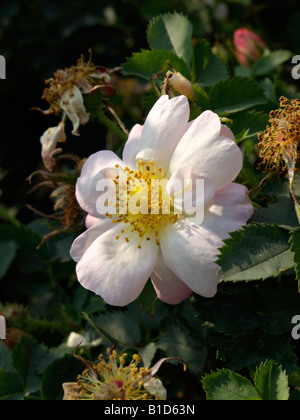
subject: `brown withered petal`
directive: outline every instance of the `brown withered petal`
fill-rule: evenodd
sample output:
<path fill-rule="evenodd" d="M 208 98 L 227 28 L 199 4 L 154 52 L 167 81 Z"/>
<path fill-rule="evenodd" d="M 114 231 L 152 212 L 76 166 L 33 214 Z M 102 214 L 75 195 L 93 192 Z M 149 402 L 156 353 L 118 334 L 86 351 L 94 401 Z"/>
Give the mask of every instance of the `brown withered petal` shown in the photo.
<path fill-rule="evenodd" d="M 87 123 L 90 118 L 90 114 L 86 112 L 86 111 L 82 94 L 79 88 L 74 85 L 63 94 L 60 103 L 61 108 L 64 110 L 71 121 L 73 125 L 73 129 L 72 134 L 78 136 L 79 136 L 79 131 L 78 131 L 80 124 L 83 125 Z"/>
<path fill-rule="evenodd" d="M 42 150 L 41 154 L 45 167 L 51 172 L 54 167 L 56 162 L 54 156 L 62 151 L 62 149 L 57 147 L 57 142 L 64 142 L 66 138 L 65 129 L 65 124 L 61 121 L 58 126 L 47 129 L 40 139 L 40 142 L 42 146 Z"/>
<path fill-rule="evenodd" d="M 82 399 L 80 393 L 82 389 L 82 386 L 78 385 L 76 382 L 72 382 L 70 383 L 64 383 L 62 386 L 64 391 L 64 395 L 63 400 L 65 401 L 76 400 L 80 400 Z"/>

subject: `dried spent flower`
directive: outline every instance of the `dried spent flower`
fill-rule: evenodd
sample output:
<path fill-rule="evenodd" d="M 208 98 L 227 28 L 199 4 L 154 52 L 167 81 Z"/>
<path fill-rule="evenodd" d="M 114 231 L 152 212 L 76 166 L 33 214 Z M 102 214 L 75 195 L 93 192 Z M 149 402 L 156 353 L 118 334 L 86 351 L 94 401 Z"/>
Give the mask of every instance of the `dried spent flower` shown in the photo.
<path fill-rule="evenodd" d="M 77 62 L 76 66 L 72 66 L 63 70 L 59 70 L 54 73 L 54 77 L 45 81 L 49 86 L 44 90 L 42 98 L 46 100 L 50 105 L 49 110 L 45 113 L 59 115 L 61 112 L 61 107 L 60 103 L 64 93 L 74 86 L 78 87 L 82 93 L 88 93 L 96 87 L 96 85 L 100 86 L 98 82 L 102 80 L 105 84 L 110 83 L 110 75 L 106 72 L 100 72 L 98 67 L 94 65 L 91 61 L 85 62 L 84 56 L 82 56 Z"/>
<path fill-rule="evenodd" d="M 57 169 L 59 169 L 59 162 L 67 162 L 73 166 L 75 166 L 71 173 L 51 172 L 37 170 L 28 177 L 28 181 L 31 183 L 33 177 L 37 175 L 42 176 L 45 180 L 38 183 L 33 187 L 29 193 L 32 193 L 38 189 L 46 187 L 51 190 L 49 197 L 53 202 L 54 214 L 46 214 L 34 208 L 28 204 L 26 205 L 29 209 L 43 218 L 48 220 L 49 225 L 53 230 L 48 234 L 44 236 L 38 248 L 40 248 L 47 239 L 55 236 L 61 233 L 74 233 L 81 229 L 84 221 L 84 213 L 78 204 L 75 193 L 75 182 L 81 171 L 85 159 L 81 160 L 76 156 L 72 155 L 60 155 L 57 159 Z"/>
<path fill-rule="evenodd" d="M 83 94 L 88 94 L 100 89 L 104 95 L 111 95 L 116 88 L 112 85 L 111 73 L 119 69 L 109 70 L 95 65 L 91 62 L 91 58 L 86 62 L 84 56 L 81 56 L 76 65 L 69 68 L 59 70 L 54 73 L 54 77 L 49 79 L 45 82 L 48 86 L 44 91 L 42 96 L 50 105 L 49 109 L 44 111 L 38 108 L 34 108 L 42 111 L 46 115 L 52 114 L 59 115 L 63 112 L 63 117 L 68 116 L 73 125 L 72 135 L 79 136 L 79 124 L 84 125 L 90 120 L 90 114 L 86 112 L 84 104 Z"/>
<path fill-rule="evenodd" d="M 54 212 L 62 211 L 63 215 L 62 218 L 62 222 L 65 229 L 69 228 L 74 225 L 77 219 L 81 219 L 81 211 L 76 200 L 75 193 L 75 188 L 73 185 L 65 184 L 61 184 L 51 193 L 50 198 L 54 198 L 56 201 L 54 205 Z"/>
<path fill-rule="evenodd" d="M 260 142 L 258 145 L 259 150 L 258 155 L 262 160 L 261 165 L 265 165 L 265 172 L 283 172 L 287 171 L 290 173 L 295 171 L 295 165 L 299 158 L 299 153 L 298 148 L 300 141 L 300 103 L 298 99 L 289 100 L 282 96 L 280 99 L 280 109 L 275 110 L 270 112 L 270 125 L 267 126 L 265 131 L 259 135 Z"/>

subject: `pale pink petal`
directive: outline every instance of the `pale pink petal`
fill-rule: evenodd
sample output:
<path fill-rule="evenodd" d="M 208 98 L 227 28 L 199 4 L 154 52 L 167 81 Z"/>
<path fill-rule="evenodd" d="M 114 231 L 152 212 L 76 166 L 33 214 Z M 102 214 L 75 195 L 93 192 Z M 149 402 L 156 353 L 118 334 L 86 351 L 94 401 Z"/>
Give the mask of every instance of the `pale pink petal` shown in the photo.
<path fill-rule="evenodd" d="M 205 111 L 194 122 L 182 138 L 173 154 L 170 165 L 169 171 L 171 175 L 177 169 L 187 164 L 191 165 L 193 171 L 204 174 L 210 178 L 214 183 L 217 190 L 221 188 L 234 180 L 242 169 L 243 161 L 242 152 L 232 139 L 220 135 L 221 129 L 221 124 L 218 115 L 210 111 Z"/>
<path fill-rule="evenodd" d="M 253 214 L 254 208 L 249 197 L 247 188 L 239 184 L 233 183 L 216 192 L 213 205 L 207 210 L 202 226 L 209 231 L 213 232 L 218 235 L 223 239 L 229 238 L 229 233 L 239 229 L 246 224 L 248 220 Z M 193 222 L 193 218 L 189 219 Z"/>
<path fill-rule="evenodd" d="M 205 175 L 192 172 L 190 165 L 185 166 L 174 171 L 166 186 L 166 191 L 172 198 L 173 196 L 175 213 L 180 214 L 192 214 L 196 211 L 200 212 L 204 218 L 204 207 L 213 199 L 215 192 L 215 187 L 213 181 Z"/>
<path fill-rule="evenodd" d="M 108 230 L 114 227 L 114 225 L 110 219 L 107 217 L 103 219 L 98 219 L 98 222 L 91 227 L 74 240 L 71 249 L 70 254 L 74 261 L 78 262 L 89 247 L 96 239 Z"/>
<path fill-rule="evenodd" d="M 81 174 L 77 181 L 76 188 L 76 197 L 79 204 L 83 210 L 95 217 L 99 217 L 96 206 L 97 199 L 99 198 L 99 193 L 97 190 L 97 185 L 99 180 L 103 179 L 104 175 L 108 178 L 110 175 L 114 178 L 114 171 L 106 172 L 105 175 L 102 171 L 106 168 L 110 168 L 114 169 L 115 165 L 118 164 L 124 166 L 123 163 L 113 151 L 104 150 L 91 155 L 87 160 L 83 166 Z"/>
<path fill-rule="evenodd" d="M 177 304 L 189 297 L 192 293 L 191 289 L 188 288 L 186 284 L 179 279 L 169 268 L 164 261 L 161 251 L 159 251 L 158 259 L 155 266 L 154 270 L 151 275 L 151 279 L 154 287 L 159 299 L 169 304 Z"/>
<path fill-rule="evenodd" d="M 187 220 L 181 219 L 174 224 L 169 224 L 160 230 L 159 237 L 162 252 L 164 260 L 168 266 L 191 290 L 200 295 L 206 297 L 213 297 L 217 291 L 217 285 L 220 278 L 217 273 L 219 269 L 215 262 L 219 253 L 218 248 L 222 246 L 223 244 L 219 237 L 215 234 L 199 226 L 193 224 Z"/>
<path fill-rule="evenodd" d="M 227 126 L 223 124 L 221 124 L 221 127 L 220 136 L 232 139 L 235 143 L 235 137 L 231 129 Z"/>
<path fill-rule="evenodd" d="M 158 247 L 153 240 L 142 242 L 141 249 L 138 249 L 140 239 L 137 234 L 133 235 L 127 244 L 124 235 L 121 234 L 121 230 L 129 227 L 125 224 L 119 223 L 104 233 L 95 240 L 86 251 L 78 263 L 76 268 L 78 279 L 82 286 L 100 296 L 109 304 L 115 306 L 124 306 L 135 300 L 142 291 L 155 265 L 158 252 Z"/>
<path fill-rule="evenodd" d="M 104 218 L 96 217 L 93 216 L 89 214 L 86 217 L 85 221 L 85 225 L 87 229 L 88 229 L 96 224 L 97 224 Z"/>
<path fill-rule="evenodd" d="M 132 129 L 130 133 L 127 141 L 124 147 L 123 152 L 122 161 L 131 169 L 135 169 L 137 164 L 136 160 L 136 156 L 140 149 L 140 141 L 142 133 L 143 127 L 142 125 L 136 124 Z"/>
<path fill-rule="evenodd" d="M 140 144 L 140 151 L 137 155 L 137 159 L 148 161 L 153 160 L 156 165 L 162 167 L 162 168 L 166 174 L 171 157 L 179 141 L 186 130 L 189 118 L 189 104 L 187 98 L 184 96 L 180 96 L 170 99 L 164 94 L 156 103 L 149 113 L 145 122 L 142 133 Z"/>

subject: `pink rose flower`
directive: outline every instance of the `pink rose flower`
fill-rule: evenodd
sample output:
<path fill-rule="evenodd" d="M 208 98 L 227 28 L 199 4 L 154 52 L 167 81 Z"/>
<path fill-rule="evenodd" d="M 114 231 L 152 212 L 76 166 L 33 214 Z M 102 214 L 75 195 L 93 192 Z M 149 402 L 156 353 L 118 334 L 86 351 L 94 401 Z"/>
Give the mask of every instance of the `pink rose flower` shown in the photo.
<path fill-rule="evenodd" d="M 235 31 L 233 41 L 237 56 L 239 62 L 244 66 L 250 67 L 253 63 L 259 59 L 262 55 L 263 50 L 267 47 L 265 43 L 260 36 L 246 28 L 242 28 Z"/>
<path fill-rule="evenodd" d="M 104 150 L 90 156 L 84 165 L 76 187 L 76 194 L 79 204 L 88 214 L 86 220 L 87 230 L 74 241 L 70 254 L 77 263 L 76 269 L 79 282 L 87 289 L 99 295 L 109 304 L 116 306 L 125 306 L 137 298 L 150 277 L 159 299 L 170 304 L 177 304 L 186 299 L 194 292 L 205 297 L 211 297 L 216 294 L 219 281 L 218 268 L 215 262 L 224 239 L 229 237 L 228 233 L 241 228 L 253 214 L 253 207 L 245 187 L 233 182 L 242 169 L 243 157 L 230 129 L 221 124 L 219 116 L 211 111 L 204 111 L 195 121 L 189 122 L 189 103 L 185 95 L 170 99 L 165 95 L 159 99 L 151 110 L 144 124 L 134 126 L 124 147 L 122 160 L 111 151 Z M 163 199 L 159 201 L 159 211 L 155 214 L 134 214 L 107 216 L 98 212 L 97 203 L 100 194 L 96 187 L 100 180 L 109 179 L 118 184 L 120 170 L 129 175 L 129 183 L 148 181 L 152 178 L 167 178 L 167 183 L 161 194 L 172 198 L 170 214 L 163 214 Z M 175 212 L 182 200 L 176 192 L 176 180 L 187 179 L 201 179 L 205 186 L 202 200 L 194 199 L 192 204 L 204 207 L 204 215 L 193 217 L 185 207 L 181 215 Z M 191 194 L 195 186 L 192 182 L 186 189 Z"/>

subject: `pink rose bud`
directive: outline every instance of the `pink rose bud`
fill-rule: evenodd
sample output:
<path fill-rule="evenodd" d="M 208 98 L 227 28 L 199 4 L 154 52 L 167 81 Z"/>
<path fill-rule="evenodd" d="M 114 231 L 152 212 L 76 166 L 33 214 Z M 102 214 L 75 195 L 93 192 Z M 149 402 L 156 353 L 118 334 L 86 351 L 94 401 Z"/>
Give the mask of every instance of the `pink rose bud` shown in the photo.
<path fill-rule="evenodd" d="M 242 28 L 235 31 L 234 35 L 233 42 L 236 52 L 238 60 L 241 65 L 245 66 L 250 67 L 252 63 L 258 60 L 262 55 L 262 51 L 267 47 L 265 43 L 260 36 L 253 32 L 245 28 Z"/>

